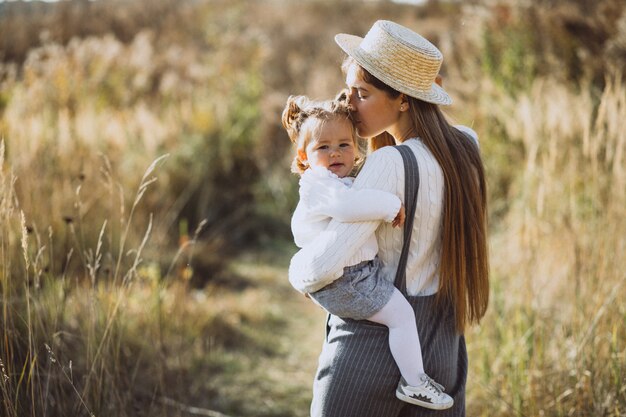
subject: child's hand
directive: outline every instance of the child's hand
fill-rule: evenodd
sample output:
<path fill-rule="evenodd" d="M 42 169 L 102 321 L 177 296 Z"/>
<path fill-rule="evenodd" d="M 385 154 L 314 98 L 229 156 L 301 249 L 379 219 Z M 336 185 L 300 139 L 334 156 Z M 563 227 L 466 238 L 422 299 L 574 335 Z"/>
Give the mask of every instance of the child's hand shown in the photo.
<path fill-rule="evenodd" d="M 397 215 L 392 222 L 392 226 L 395 227 L 399 227 L 403 225 L 406 217 L 405 209 L 404 205 L 401 205 L 401 207 Z"/>

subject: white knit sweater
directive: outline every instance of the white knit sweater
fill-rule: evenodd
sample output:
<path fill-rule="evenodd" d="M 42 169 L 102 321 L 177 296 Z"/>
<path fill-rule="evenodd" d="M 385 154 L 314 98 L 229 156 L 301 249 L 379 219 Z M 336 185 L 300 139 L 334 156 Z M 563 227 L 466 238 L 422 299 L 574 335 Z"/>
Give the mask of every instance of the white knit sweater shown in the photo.
<path fill-rule="evenodd" d="M 289 270 L 289 279 L 294 288 L 302 292 L 314 292 L 340 277 L 348 261 L 372 234 L 376 234 L 379 249 L 378 255 L 386 272 L 384 276 L 391 281 L 394 279 L 403 243 L 403 228 L 393 228 L 391 224 L 375 221 L 348 223 L 332 220 L 324 231 L 320 232 L 316 238 L 293 256 Z M 444 193 L 444 180 L 441 168 L 426 146 L 418 139 L 411 139 L 404 142 L 415 153 L 419 169 L 420 182 L 406 274 L 408 295 L 430 295 L 436 293 L 439 284 L 438 265 L 440 261 L 442 233 L 442 217 Z M 353 189 L 379 189 L 399 196 L 404 204 L 404 165 L 400 153 L 392 147 L 384 147 L 370 154 L 353 185 Z M 469 134 L 477 141 L 476 132 L 463 126 L 456 127 Z"/>
<path fill-rule="evenodd" d="M 400 198 L 394 194 L 372 189 L 351 189 L 354 179 L 350 177 L 340 178 L 328 170 L 322 167 L 315 167 L 305 171 L 300 180 L 300 200 L 292 217 L 291 225 L 295 243 L 300 247 L 304 247 L 315 240 L 318 235 L 325 230 L 332 219 L 342 222 L 381 221 L 391 222 L 399 212 L 401 205 Z M 377 239 L 372 233 L 362 246 L 356 250 L 353 256 L 345 261 L 345 266 L 355 265 L 363 261 L 374 259 L 378 251 Z"/>

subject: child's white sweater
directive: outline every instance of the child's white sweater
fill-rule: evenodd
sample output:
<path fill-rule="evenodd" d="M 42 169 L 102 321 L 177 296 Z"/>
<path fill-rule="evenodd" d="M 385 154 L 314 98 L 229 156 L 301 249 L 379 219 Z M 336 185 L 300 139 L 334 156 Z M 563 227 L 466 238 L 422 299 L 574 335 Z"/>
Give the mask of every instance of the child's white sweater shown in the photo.
<path fill-rule="evenodd" d="M 291 225 L 296 245 L 301 248 L 314 241 L 317 236 L 326 229 L 332 219 L 342 222 L 382 221 L 391 222 L 399 212 L 401 205 L 400 198 L 393 194 L 373 189 L 351 189 L 354 178 L 350 177 L 340 178 L 325 168 L 315 167 L 305 171 L 300 180 L 300 200 L 292 217 Z M 351 257 L 346 258 L 344 267 L 358 264 L 363 261 L 373 259 L 379 251 L 376 239 L 373 231 L 360 246 Z"/>

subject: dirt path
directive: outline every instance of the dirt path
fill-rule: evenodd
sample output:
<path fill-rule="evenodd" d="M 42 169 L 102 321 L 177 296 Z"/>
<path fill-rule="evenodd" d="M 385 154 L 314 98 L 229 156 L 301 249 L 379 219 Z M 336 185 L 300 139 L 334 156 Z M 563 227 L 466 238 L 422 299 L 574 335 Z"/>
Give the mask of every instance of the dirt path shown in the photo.
<path fill-rule="evenodd" d="M 243 372 L 237 372 L 228 376 L 231 389 L 222 393 L 232 400 L 240 398 L 242 402 L 237 408 L 238 416 L 249 416 L 260 417 L 265 416 L 304 417 L 309 415 L 312 382 L 324 335 L 325 313 L 308 299 L 294 290 L 288 282 L 287 270 L 290 254 L 295 250 L 289 247 L 269 254 L 252 254 L 241 257 L 233 267 L 234 272 L 254 285 L 252 291 L 259 302 L 259 308 L 264 310 L 264 322 L 258 326 L 259 337 L 270 340 L 271 350 L 268 354 L 257 354 L 240 359 L 243 368 L 249 367 Z"/>

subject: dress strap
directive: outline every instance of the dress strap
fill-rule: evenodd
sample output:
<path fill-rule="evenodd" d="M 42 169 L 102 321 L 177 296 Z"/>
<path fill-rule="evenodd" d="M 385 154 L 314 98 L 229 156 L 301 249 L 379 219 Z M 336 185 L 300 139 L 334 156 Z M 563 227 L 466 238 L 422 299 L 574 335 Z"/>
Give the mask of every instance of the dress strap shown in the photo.
<path fill-rule="evenodd" d="M 405 176 L 405 186 L 404 199 L 406 218 L 405 216 L 403 245 L 394 284 L 404 295 L 407 295 L 406 284 L 406 268 L 412 233 L 417 201 L 417 197 L 419 186 L 419 172 L 417 160 L 413 151 L 406 145 L 399 145 L 394 146 L 400 153 L 403 159 Z"/>

